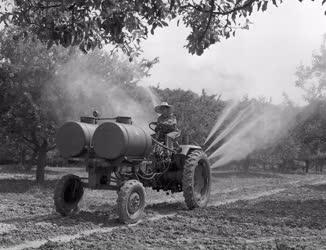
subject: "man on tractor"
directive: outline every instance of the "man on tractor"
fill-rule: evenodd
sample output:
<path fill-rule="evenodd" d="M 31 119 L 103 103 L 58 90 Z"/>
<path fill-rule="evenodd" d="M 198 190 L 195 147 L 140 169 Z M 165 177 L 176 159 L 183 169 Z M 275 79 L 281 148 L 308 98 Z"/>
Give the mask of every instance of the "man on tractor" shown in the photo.
<path fill-rule="evenodd" d="M 173 106 L 170 105 L 166 102 L 162 102 L 161 104 L 155 107 L 155 112 L 159 114 L 161 114 L 160 115 L 157 120 L 157 125 L 155 129 L 157 141 L 158 140 L 164 143 L 165 143 L 166 146 L 172 149 L 173 147 L 173 143 L 176 139 L 176 138 L 180 136 L 180 132 L 177 127 L 177 124 L 176 117 L 173 113 Z"/>

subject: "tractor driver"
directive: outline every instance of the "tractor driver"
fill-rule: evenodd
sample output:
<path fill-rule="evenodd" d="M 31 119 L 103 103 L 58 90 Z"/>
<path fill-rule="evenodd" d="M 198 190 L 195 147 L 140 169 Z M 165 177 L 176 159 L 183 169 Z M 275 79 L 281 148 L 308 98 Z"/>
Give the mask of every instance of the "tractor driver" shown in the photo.
<path fill-rule="evenodd" d="M 173 142 L 180 134 L 180 133 L 176 125 L 177 125 L 176 117 L 173 113 L 173 106 L 170 105 L 166 102 L 162 102 L 161 104 L 155 107 L 155 112 L 159 114 L 161 114 L 160 115 L 157 120 L 157 125 L 155 129 L 156 135 L 158 140 L 161 141 L 166 142 L 166 145 L 170 148 L 172 147 L 173 143 Z"/>

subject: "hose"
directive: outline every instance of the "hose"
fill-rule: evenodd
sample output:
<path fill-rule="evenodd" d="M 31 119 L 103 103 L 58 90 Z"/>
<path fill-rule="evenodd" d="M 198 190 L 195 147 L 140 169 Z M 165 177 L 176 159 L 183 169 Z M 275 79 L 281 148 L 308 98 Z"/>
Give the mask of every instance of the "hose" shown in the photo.
<path fill-rule="evenodd" d="M 169 170 L 169 165 L 167 165 L 163 171 L 158 173 L 153 173 L 153 175 L 149 177 L 146 177 L 140 174 L 139 173 L 138 171 L 136 174 L 137 176 L 141 178 L 146 180 L 150 180 L 154 179 L 154 177 L 163 175 L 164 174 Z"/>

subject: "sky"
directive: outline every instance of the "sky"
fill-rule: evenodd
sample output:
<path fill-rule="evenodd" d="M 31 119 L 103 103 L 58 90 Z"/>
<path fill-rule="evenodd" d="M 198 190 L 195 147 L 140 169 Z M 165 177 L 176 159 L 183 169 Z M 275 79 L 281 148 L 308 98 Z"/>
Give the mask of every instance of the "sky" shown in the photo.
<path fill-rule="evenodd" d="M 251 18 L 252 24 L 249 30 L 239 31 L 236 36 L 211 46 L 202 56 L 190 55 L 185 47 L 188 30 L 183 27 L 177 27 L 175 23 L 171 23 L 169 27 L 163 29 L 159 29 L 143 43 L 144 56 L 150 59 L 158 56 L 161 62 L 152 69 L 150 77 L 142 82 L 143 85 L 159 85 L 163 88 L 180 88 L 200 93 L 203 88 L 210 94 L 222 95 L 222 99 L 239 98 L 245 95 L 252 97 L 264 96 L 271 99 L 275 103 L 281 103 L 283 99 L 283 92 L 287 93 L 291 100 L 298 104 L 304 104 L 301 90 L 295 87 L 295 75 L 296 69 L 300 63 L 310 65 L 312 54 L 318 52 L 322 41 L 322 37 L 326 32 L 326 17 L 324 13 L 326 8 L 321 6 L 321 0 L 313 2 L 307 0 L 301 3 L 297 0 L 287 0 L 277 8 L 270 5 L 266 12 L 254 13 Z"/>

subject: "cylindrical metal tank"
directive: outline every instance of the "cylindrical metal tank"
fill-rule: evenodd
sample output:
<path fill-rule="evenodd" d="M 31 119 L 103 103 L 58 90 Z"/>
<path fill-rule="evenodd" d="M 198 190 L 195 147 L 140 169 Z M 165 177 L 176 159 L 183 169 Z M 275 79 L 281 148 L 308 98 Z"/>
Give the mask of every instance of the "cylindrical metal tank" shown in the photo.
<path fill-rule="evenodd" d="M 100 125 L 95 131 L 93 138 L 93 145 L 96 155 L 102 158 L 108 159 L 112 160 L 122 156 L 137 157 L 141 158 L 146 156 L 150 153 L 152 145 L 152 140 L 150 134 L 143 129 L 133 125 L 121 123 L 113 122 L 105 122 Z"/>
<path fill-rule="evenodd" d="M 84 152 L 86 148 L 90 146 L 92 142 L 92 138 L 96 128 L 98 127 L 98 125 L 85 123 L 81 122 L 67 122 L 62 126 L 58 129 L 56 136 L 56 144 L 58 149 L 60 153 L 63 157 L 73 157 L 78 156 Z"/>

